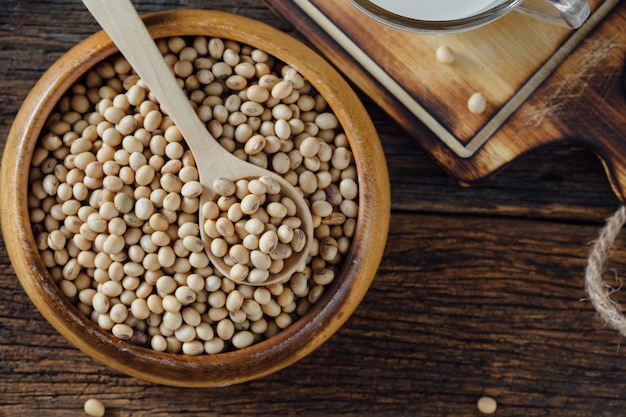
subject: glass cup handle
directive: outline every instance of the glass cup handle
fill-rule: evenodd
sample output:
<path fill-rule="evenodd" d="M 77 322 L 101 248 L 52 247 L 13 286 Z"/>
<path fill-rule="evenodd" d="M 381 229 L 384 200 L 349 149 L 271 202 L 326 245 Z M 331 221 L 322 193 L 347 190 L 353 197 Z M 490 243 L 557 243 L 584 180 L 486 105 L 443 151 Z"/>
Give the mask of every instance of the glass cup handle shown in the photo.
<path fill-rule="evenodd" d="M 589 3 L 585 0 L 523 0 L 516 10 L 524 13 L 543 18 L 555 23 L 574 29 L 580 27 L 586 20 L 590 13 Z"/>

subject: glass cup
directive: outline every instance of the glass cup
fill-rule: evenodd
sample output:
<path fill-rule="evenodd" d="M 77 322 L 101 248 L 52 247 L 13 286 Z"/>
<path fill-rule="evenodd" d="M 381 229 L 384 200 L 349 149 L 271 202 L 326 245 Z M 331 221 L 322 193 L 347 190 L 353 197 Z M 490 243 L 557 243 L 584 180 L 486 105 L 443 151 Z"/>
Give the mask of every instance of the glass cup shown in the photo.
<path fill-rule="evenodd" d="M 366 14 L 381 22 L 394 27 L 415 32 L 433 34 L 466 31 L 484 25 L 497 19 L 514 10 L 545 19 L 553 23 L 574 29 L 580 27 L 591 13 L 587 0 L 412 0 L 408 1 L 388 0 L 351 0 L 354 5 Z"/>

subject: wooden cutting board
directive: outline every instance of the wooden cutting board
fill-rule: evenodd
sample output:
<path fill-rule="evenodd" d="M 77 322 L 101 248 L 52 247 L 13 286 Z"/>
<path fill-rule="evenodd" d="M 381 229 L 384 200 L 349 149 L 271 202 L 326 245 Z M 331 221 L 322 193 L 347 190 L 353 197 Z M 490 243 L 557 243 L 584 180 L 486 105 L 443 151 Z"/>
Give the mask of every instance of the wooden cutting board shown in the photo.
<path fill-rule="evenodd" d="M 612 187 L 622 202 L 626 202 L 626 107 L 624 90 L 626 54 L 626 2 L 615 0 L 590 0 L 592 15 L 580 29 L 570 30 L 515 12 L 493 23 L 474 31 L 451 35 L 421 35 L 403 31 L 381 24 L 358 12 L 348 0 L 265 0 L 266 4 L 288 22 L 401 125 L 454 178 L 464 185 L 470 185 L 482 180 L 520 156 L 544 146 L 567 142 L 576 142 L 586 146 L 602 160 Z M 469 113 L 466 100 L 475 92 L 481 92 L 489 101 L 486 111 L 478 115 Z M 436 61 L 435 52 L 440 45 L 448 45 L 454 52 L 456 60 L 450 65 Z"/>

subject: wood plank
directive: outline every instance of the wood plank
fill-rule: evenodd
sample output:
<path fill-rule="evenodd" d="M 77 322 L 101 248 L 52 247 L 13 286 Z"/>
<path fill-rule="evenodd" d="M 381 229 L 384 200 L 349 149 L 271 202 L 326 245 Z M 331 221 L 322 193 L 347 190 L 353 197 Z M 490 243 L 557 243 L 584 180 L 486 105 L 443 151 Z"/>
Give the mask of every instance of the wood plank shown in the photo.
<path fill-rule="evenodd" d="M 603 329 L 583 291 L 581 274 L 588 242 L 595 234 L 596 226 L 477 216 L 445 216 L 434 214 L 395 213 L 393 219 L 389 246 L 377 277 L 361 306 L 339 333 L 311 355 L 283 371 L 260 380 L 233 387 L 205 390 L 190 390 L 154 385 L 120 375 L 72 348 L 33 310 L 3 259 L 0 293 L 0 349 L 3 353 L 0 414 L 9 416 L 42 414 L 58 416 L 79 412 L 85 397 L 94 396 L 105 402 L 110 416 L 177 415 L 326 415 L 473 415 L 477 398 L 486 393 L 499 401 L 502 415 L 618 415 L 624 406 L 623 355 L 618 346 L 621 338 L 609 329 Z M 624 260 L 626 252 L 621 248 L 615 256 Z"/>

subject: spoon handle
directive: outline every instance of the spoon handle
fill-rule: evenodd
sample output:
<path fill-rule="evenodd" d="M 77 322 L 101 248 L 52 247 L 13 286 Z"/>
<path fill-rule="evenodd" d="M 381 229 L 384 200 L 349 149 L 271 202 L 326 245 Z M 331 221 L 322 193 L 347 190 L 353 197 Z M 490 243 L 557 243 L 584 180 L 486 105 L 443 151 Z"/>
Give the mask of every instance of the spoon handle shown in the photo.
<path fill-rule="evenodd" d="M 135 71 L 146 83 L 163 108 L 175 123 L 199 163 L 204 155 L 210 157 L 212 153 L 221 155 L 226 153 L 214 139 L 197 116 L 183 90 L 179 86 L 171 70 L 167 65 L 154 41 L 130 0 L 82 0 L 84 4 L 92 15 L 109 36 Z"/>

